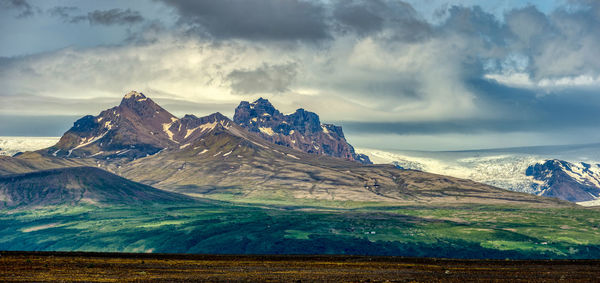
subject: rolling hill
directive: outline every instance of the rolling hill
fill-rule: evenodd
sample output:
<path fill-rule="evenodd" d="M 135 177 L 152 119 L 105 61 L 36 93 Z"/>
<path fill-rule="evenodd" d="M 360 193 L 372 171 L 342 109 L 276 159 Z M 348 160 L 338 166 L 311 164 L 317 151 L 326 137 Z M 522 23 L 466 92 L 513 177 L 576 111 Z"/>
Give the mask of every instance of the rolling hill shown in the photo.
<path fill-rule="evenodd" d="M 38 171 L 29 173 L 0 176 L 0 208 L 44 207 L 44 206 L 89 204 L 96 205 L 146 205 L 170 203 L 191 203 L 194 199 L 181 195 L 167 192 L 134 182 L 94 167 L 71 167 Z"/>

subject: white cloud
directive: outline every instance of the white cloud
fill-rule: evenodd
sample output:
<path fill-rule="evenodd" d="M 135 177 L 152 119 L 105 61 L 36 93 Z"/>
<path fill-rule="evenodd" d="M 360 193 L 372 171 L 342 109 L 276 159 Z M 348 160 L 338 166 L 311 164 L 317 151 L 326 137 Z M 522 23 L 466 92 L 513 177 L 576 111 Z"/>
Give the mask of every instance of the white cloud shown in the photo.
<path fill-rule="evenodd" d="M 549 90 L 569 88 L 596 87 L 600 86 L 600 76 L 581 75 L 577 76 L 569 76 L 554 78 L 544 78 L 537 80 L 532 80 L 529 74 L 521 72 L 522 73 L 494 74 L 487 74 L 483 76 L 487 79 L 493 80 L 501 84 L 513 87 L 535 89 Z"/>

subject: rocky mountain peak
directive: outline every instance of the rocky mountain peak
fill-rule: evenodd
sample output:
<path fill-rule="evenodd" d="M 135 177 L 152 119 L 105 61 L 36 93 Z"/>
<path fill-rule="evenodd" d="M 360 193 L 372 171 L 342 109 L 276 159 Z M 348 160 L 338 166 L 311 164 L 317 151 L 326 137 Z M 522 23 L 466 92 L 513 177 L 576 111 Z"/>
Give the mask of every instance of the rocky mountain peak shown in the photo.
<path fill-rule="evenodd" d="M 293 114 L 288 115 L 288 119 L 291 124 L 302 134 L 306 133 L 310 133 L 323 132 L 319 116 L 315 113 L 307 111 L 299 107 Z"/>
<path fill-rule="evenodd" d="M 124 112 L 129 112 L 124 110 L 131 110 L 132 113 L 139 116 L 143 118 L 157 117 L 163 120 L 169 120 L 174 116 L 154 102 L 152 99 L 148 98 L 142 93 L 134 91 L 131 91 L 124 96 L 117 110 Z"/>
<path fill-rule="evenodd" d="M 241 120 L 245 117 L 254 116 L 262 117 L 265 116 L 281 116 L 281 113 L 266 99 L 260 98 L 255 101 L 250 103 L 246 101 L 242 101 L 236 109 L 235 114 L 241 117 L 237 118 Z M 234 115 L 234 120 L 236 119 Z"/>
<path fill-rule="evenodd" d="M 273 106 L 267 99 L 260 98 L 252 103 L 242 101 L 236 109 L 233 122 L 249 131 L 257 133 L 267 140 L 271 142 L 289 147 L 309 153 L 321 155 L 327 155 L 356 161 L 367 164 L 371 163 L 367 156 L 360 156 L 354 152 L 354 148 L 346 141 L 341 127 L 330 124 L 321 124 L 320 118 L 316 113 L 308 111 L 302 108 L 298 109 L 293 113 L 288 115 L 284 115 Z"/>
<path fill-rule="evenodd" d="M 123 99 L 146 99 L 146 97 L 143 93 L 133 90 L 128 93 L 124 95 Z"/>
<path fill-rule="evenodd" d="M 228 122 L 231 121 L 230 119 L 219 112 L 215 112 L 215 113 L 209 115 L 203 118 L 209 121 L 209 122 L 220 121 L 224 121 Z"/>
<path fill-rule="evenodd" d="M 268 99 L 265 99 L 261 97 L 252 103 L 250 103 L 251 108 L 256 109 L 274 109 L 274 107 L 270 102 Z"/>

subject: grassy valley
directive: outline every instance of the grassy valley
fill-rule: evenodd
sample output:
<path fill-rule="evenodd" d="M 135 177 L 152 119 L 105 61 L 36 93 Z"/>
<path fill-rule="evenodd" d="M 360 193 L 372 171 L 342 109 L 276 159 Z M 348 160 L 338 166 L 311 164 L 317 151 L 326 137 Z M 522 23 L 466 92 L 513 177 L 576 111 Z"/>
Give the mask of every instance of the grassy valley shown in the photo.
<path fill-rule="evenodd" d="M 330 202 L 326 207 L 324 202 L 305 203 L 301 205 L 237 204 L 219 201 L 204 200 L 192 205 L 113 206 L 109 207 L 82 206 L 59 206 L 28 210 L 5 210 L 0 219 L 0 250 L 137 252 L 223 254 L 325 254 L 392 255 L 463 258 L 543 258 L 548 259 L 571 258 L 597 258 L 600 253 L 600 223 L 597 210 L 578 208 L 551 208 L 545 209 L 510 206 L 478 205 L 418 206 L 372 206 L 367 203 L 354 203 Z"/>

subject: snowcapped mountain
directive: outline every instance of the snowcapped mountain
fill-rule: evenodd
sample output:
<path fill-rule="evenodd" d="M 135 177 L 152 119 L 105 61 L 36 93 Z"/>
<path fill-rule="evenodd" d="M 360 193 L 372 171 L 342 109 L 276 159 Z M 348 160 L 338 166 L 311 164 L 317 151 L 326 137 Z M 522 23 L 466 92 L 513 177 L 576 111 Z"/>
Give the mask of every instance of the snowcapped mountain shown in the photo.
<path fill-rule="evenodd" d="M 300 108 L 293 113 L 288 115 L 284 115 L 273 106 L 267 99 L 260 98 L 252 103 L 243 100 L 236 109 L 234 117 L 234 122 L 251 132 L 257 133 L 267 140 L 274 143 L 285 146 L 308 153 L 320 155 L 327 155 L 360 162 L 364 164 L 372 164 L 368 156 L 355 153 L 354 149 L 346 140 L 341 127 L 331 124 L 325 124 L 320 122 L 319 116 L 315 113 Z"/>
<path fill-rule="evenodd" d="M 469 179 L 502 188 L 516 191 L 557 198 L 574 202 L 584 205 L 600 205 L 600 165 L 582 156 L 595 156 L 600 150 L 600 145 L 576 145 L 574 146 L 540 147 L 485 150 L 445 152 L 397 151 L 393 152 L 369 149 L 357 149 L 358 152 L 368 154 L 375 163 L 391 163 L 402 169 L 411 169 Z M 569 161 L 561 160 L 555 158 L 563 158 Z"/>
<path fill-rule="evenodd" d="M 579 202 L 592 201 L 600 199 L 600 165 L 596 164 L 580 163 L 572 163 L 555 159 L 532 165 L 527 168 L 526 175 L 533 177 L 534 182 L 533 186 L 537 194 L 545 196 L 554 197 L 570 201 Z"/>
<path fill-rule="evenodd" d="M 0 137 L 0 156 L 12 156 L 20 152 L 32 151 L 40 149 L 45 148 L 54 144 L 58 141 L 60 137 Z"/>

